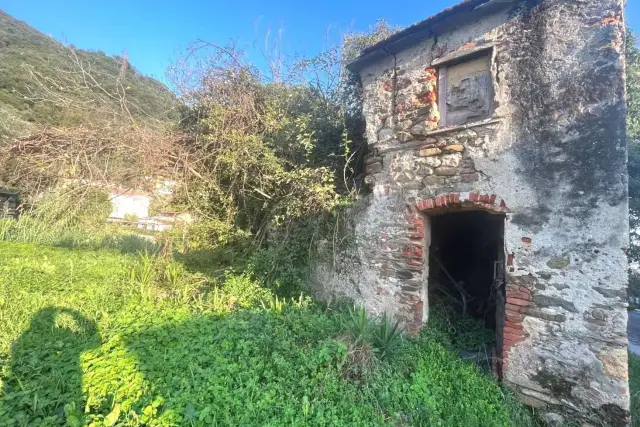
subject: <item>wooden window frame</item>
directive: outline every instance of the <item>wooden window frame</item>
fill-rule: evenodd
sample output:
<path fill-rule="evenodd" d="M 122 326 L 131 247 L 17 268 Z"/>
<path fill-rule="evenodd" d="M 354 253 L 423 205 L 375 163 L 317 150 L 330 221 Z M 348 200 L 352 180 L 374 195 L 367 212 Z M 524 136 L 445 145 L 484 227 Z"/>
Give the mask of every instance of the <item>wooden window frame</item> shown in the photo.
<path fill-rule="evenodd" d="M 489 99 L 489 113 L 487 119 L 489 119 L 493 116 L 494 108 L 494 93 L 493 86 L 494 78 L 491 69 L 494 45 L 490 44 L 458 52 L 454 52 L 437 59 L 432 62 L 431 66 L 438 70 L 438 108 L 440 116 L 439 128 L 445 128 L 450 127 L 463 126 L 474 122 L 465 123 L 454 125 L 448 125 L 447 120 L 447 107 L 446 103 L 447 87 L 447 71 L 448 67 L 455 65 L 480 57 L 484 55 L 488 55 L 490 60 L 491 92 Z"/>

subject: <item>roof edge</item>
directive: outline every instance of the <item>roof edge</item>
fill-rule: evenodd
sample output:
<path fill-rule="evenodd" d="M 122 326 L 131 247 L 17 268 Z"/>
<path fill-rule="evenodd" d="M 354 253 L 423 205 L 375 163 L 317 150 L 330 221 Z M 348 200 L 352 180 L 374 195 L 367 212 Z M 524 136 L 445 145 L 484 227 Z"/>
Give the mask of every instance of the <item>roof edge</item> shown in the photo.
<path fill-rule="evenodd" d="M 428 18 L 410 26 L 363 50 L 361 54 L 345 67 L 352 72 L 358 72 L 367 65 L 383 58 L 400 52 L 435 34 L 440 34 L 455 26 L 469 22 L 513 5 L 518 0 L 465 0 Z"/>

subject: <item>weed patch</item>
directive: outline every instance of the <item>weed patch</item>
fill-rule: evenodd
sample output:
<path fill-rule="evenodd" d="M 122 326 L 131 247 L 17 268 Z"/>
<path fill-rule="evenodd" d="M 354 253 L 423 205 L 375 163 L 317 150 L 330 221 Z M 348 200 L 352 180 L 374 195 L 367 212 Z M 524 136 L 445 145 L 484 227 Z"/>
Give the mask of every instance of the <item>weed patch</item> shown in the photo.
<path fill-rule="evenodd" d="M 342 320 L 349 314 L 328 311 L 306 298 L 282 298 L 250 276 L 227 273 L 218 280 L 192 273 L 178 262 L 105 250 L 85 250 L 0 242 L 0 321 L 9 327 L 0 329 L 1 390 L 0 399 L 0 426 L 57 426 L 218 425 L 273 426 L 409 426 L 420 425 L 491 426 L 534 425 L 529 413 L 509 397 L 493 379 L 481 373 L 476 367 L 461 360 L 427 328 L 415 339 L 395 339 L 394 324 L 378 321 L 356 347 Z M 394 350 L 381 358 L 376 341 L 393 342 Z M 361 370 L 345 372 L 357 360 Z"/>

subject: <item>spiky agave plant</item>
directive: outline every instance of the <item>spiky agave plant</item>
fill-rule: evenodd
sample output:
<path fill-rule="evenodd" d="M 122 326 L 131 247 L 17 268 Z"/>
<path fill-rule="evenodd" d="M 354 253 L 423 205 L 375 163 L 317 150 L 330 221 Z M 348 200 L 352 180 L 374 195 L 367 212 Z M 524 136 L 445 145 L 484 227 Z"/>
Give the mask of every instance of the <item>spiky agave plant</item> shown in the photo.
<path fill-rule="evenodd" d="M 342 327 L 352 336 L 356 343 L 368 340 L 371 336 L 375 327 L 375 321 L 369 318 L 364 307 L 352 306 L 342 318 Z"/>
<path fill-rule="evenodd" d="M 403 337 L 402 335 L 404 328 L 400 326 L 400 322 L 397 320 L 393 326 L 386 313 L 381 316 L 379 324 L 373 331 L 373 344 L 377 352 L 379 358 L 383 360 L 398 354 L 401 350 L 401 345 Z"/>

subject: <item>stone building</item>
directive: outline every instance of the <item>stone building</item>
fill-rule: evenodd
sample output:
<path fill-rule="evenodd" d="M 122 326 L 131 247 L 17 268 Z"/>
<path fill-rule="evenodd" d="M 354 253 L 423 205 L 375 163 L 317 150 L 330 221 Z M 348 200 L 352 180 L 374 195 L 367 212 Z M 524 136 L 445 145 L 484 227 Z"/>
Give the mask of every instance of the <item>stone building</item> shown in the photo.
<path fill-rule="evenodd" d="M 345 296 L 365 305 L 373 313 L 391 313 L 415 333 L 429 318 L 429 295 L 448 295 L 456 311 L 481 318 L 495 332 L 494 371 L 523 401 L 546 412 L 549 419 L 561 424 L 571 417 L 580 416 L 596 425 L 628 425 L 629 409 L 626 322 L 628 215 L 626 158 L 623 0 L 468 0 L 404 30 L 365 50 L 348 68 L 361 76 L 368 151 L 365 181 L 372 191 L 350 211 L 352 244 L 329 263 L 319 263 L 315 275 L 318 291 L 326 297 Z"/>

